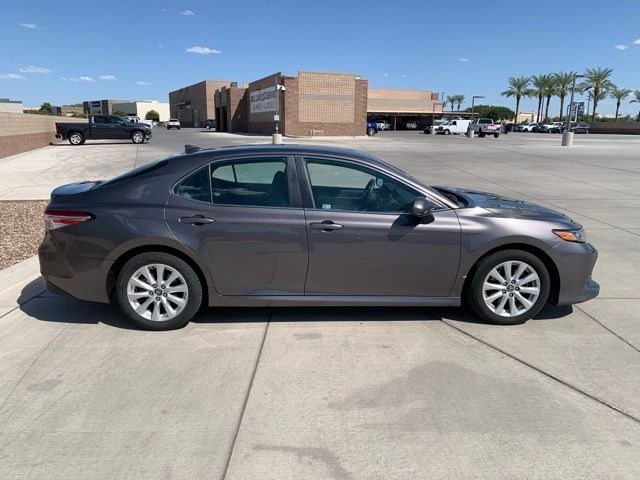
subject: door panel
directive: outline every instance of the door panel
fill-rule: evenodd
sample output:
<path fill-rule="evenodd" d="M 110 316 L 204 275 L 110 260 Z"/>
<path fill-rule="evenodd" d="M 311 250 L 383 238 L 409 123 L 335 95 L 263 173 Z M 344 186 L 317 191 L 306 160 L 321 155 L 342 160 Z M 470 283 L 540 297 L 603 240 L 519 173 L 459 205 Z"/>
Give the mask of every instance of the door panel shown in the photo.
<path fill-rule="evenodd" d="M 451 210 L 435 212 L 435 220 L 428 224 L 418 224 L 410 214 L 395 215 L 385 214 L 306 210 L 309 242 L 309 266 L 305 291 L 306 295 L 380 295 L 421 296 L 448 296 L 457 275 L 460 251 L 460 226 L 455 212 Z M 340 225 L 338 229 L 324 230 L 310 225 L 325 221 Z"/>
<path fill-rule="evenodd" d="M 166 208 L 166 218 L 171 229 L 181 242 L 193 251 L 210 271 L 217 292 L 222 295 L 303 295 L 307 263 L 307 242 L 303 210 L 292 208 L 270 208 L 231 206 L 219 206 L 196 202 L 172 196 Z M 213 223 L 195 224 L 180 222 L 181 217 L 193 217 L 200 214 L 206 219 L 212 219 Z"/>

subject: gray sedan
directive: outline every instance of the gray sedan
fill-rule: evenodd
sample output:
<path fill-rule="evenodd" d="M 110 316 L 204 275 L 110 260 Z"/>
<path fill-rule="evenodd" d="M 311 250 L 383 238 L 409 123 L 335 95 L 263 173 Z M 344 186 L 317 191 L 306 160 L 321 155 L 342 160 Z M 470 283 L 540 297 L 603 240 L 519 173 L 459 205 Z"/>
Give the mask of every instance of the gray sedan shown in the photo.
<path fill-rule="evenodd" d="M 456 188 L 427 186 L 395 167 L 364 153 L 336 148 L 273 145 L 204 149 L 188 146 L 184 154 L 157 161 L 110 180 L 75 183 L 55 189 L 45 213 L 46 234 L 39 251 L 41 270 L 48 290 L 95 302 L 114 302 L 139 326 L 160 331 L 185 326 L 202 306 L 332 306 L 341 305 L 458 306 L 466 302 L 486 322 L 517 325 L 536 315 L 547 302 L 563 305 L 585 301 L 598 295 L 599 286 L 590 278 L 598 253 L 585 239 L 583 228 L 561 213 L 537 205 L 492 194 Z"/>

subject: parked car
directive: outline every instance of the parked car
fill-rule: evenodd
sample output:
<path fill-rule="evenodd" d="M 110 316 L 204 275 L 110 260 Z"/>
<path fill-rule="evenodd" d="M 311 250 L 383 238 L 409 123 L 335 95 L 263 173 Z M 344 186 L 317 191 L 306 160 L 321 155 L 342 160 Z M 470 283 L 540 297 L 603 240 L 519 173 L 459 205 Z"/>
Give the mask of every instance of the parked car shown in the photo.
<path fill-rule="evenodd" d="M 516 131 L 523 132 L 532 132 L 537 125 L 537 123 L 532 122 L 530 123 L 526 123 L 518 125 Z"/>
<path fill-rule="evenodd" d="M 410 130 L 414 130 L 417 129 L 417 122 L 413 121 L 408 121 L 406 124 L 406 129 Z"/>
<path fill-rule="evenodd" d="M 452 120 L 444 123 L 436 127 L 436 134 L 442 134 L 446 135 L 453 134 L 457 135 L 466 133 L 468 129 L 471 122 L 470 120 Z"/>
<path fill-rule="evenodd" d="M 480 138 L 485 137 L 487 134 L 492 135 L 496 138 L 498 138 L 501 132 L 501 124 L 495 124 L 493 120 L 488 118 L 478 118 L 471 122 L 470 127 Z"/>
<path fill-rule="evenodd" d="M 383 121 L 381 121 L 377 122 L 377 126 L 379 131 L 390 130 L 391 128 L 390 124 L 385 120 Z"/>
<path fill-rule="evenodd" d="M 571 122 L 570 125 L 570 131 L 574 132 L 575 133 L 582 133 L 586 134 L 590 133 L 591 125 L 587 123 L 583 122 Z"/>
<path fill-rule="evenodd" d="M 137 123 L 141 121 L 140 117 L 136 116 L 125 116 L 127 117 L 123 117 L 128 121 L 133 123 Z"/>
<path fill-rule="evenodd" d="M 216 128 L 216 120 L 214 119 L 207 119 L 204 124 L 204 127 L 209 130 L 213 129 L 214 131 Z"/>
<path fill-rule="evenodd" d="M 152 128 L 154 127 L 155 123 L 153 120 L 141 119 L 143 120 L 139 120 L 139 123 L 145 124 Z"/>
<path fill-rule="evenodd" d="M 54 189 L 44 215 L 46 230 L 39 252 L 40 269 L 47 289 L 55 293 L 65 292 L 83 300 L 117 304 L 128 318 L 143 328 L 162 330 L 184 327 L 202 306 L 319 306 L 354 305 L 459 306 L 464 299 L 482 320 L 503 325 L 521 323 L 537 314 L 548 301 L 561 305 L 585 301 L 598 295 L 599 285 L 590 278 L 598 253 L 586 240 L 582 227 L 560 212 L 520 200 L 454 187 L 430 187 L 391 165 L 362 152 L 328 147 L 292 145 L 260 145 L 207 149 L 188 146 L 185 153 L 157 161 L 110 180 L 74 183 Z"/>
<path fill-rule="evenodd" d="M 174 118 L 170 118 L 167 123 L 166 126 L 167 130 L 171 129 L 172 128 L 176 128 L 180 131 L 181 125 L 179 120 Z"/>
<path fill-rule="evenodd" d="M 87 140 L 118 139 L 130 139 L 133 143 L 140 144 L 152 137 L 151 128 L 145 124 L 128 122 L 124 117 L 111 115 L 90 115 L 87 123 L 55 123 L 56 138 L 67 139 L 71 145 L 82 145 Z"/>
<path fill-rule="evenodd" d="M 534 127 L 534 132 L 543 133 L 549 133 L 552 126 L 552 124 L 550 123 L 541 123 Z"/>
<path fill-rule="evenodd" d="M 368 136 L 372 136 L 378 133 L 379 129 L 378 128 L 378 124 L 375 122 L 367 122 L 366 133 Z"/>

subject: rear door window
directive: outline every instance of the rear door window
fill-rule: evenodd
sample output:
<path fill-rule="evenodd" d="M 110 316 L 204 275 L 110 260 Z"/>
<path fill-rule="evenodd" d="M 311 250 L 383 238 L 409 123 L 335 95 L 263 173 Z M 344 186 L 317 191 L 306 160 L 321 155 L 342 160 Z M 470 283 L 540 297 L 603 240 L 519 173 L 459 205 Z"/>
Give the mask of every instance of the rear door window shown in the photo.
<path fill-rule="evenodd" d="M 258 159 L 246 159 L 220 164 L 212 164 L 211 169 L 211 176 L 212 198 L 214 204 L 225 205 L 272 207 L 290 207 L 290 201 L 287 176 L 286 158 L 262 158 Z"/>

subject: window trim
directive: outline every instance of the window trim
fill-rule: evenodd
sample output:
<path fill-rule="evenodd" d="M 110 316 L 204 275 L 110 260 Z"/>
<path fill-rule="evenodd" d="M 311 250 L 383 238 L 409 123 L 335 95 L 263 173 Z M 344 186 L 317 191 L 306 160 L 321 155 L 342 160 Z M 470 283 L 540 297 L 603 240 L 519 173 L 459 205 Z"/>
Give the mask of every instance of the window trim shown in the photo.
<path fill-rule="evenodd" d="M 409 214 L 405 212 L 374 212 L 355 210 L 345 210 L 339 209 L 325 210 L 315 207 L 315 201 L 313 197 L 312 187 L 306 166 L 307 161 L 316 159 L 322 161 L 359 167 L 376 172 L 391 178 L 407 188 L 413 190 L 422 195 L 434 204 L 434 211 L 443 211 L 453 209 L 427 191 L 399 176 L 392 172 L 377 167 L 365 162 L 350 158 L 331 155 L 314 154 L 312 155 L 296 155 L 296 164 L 302 172 L 300 181 L 301 185 L 303 202 L 303 208 L 307 210 L 331 212 L 331 211 L 338 212 L 357 213 L 367 215 L 391 215 L 396 216 Z"/>

